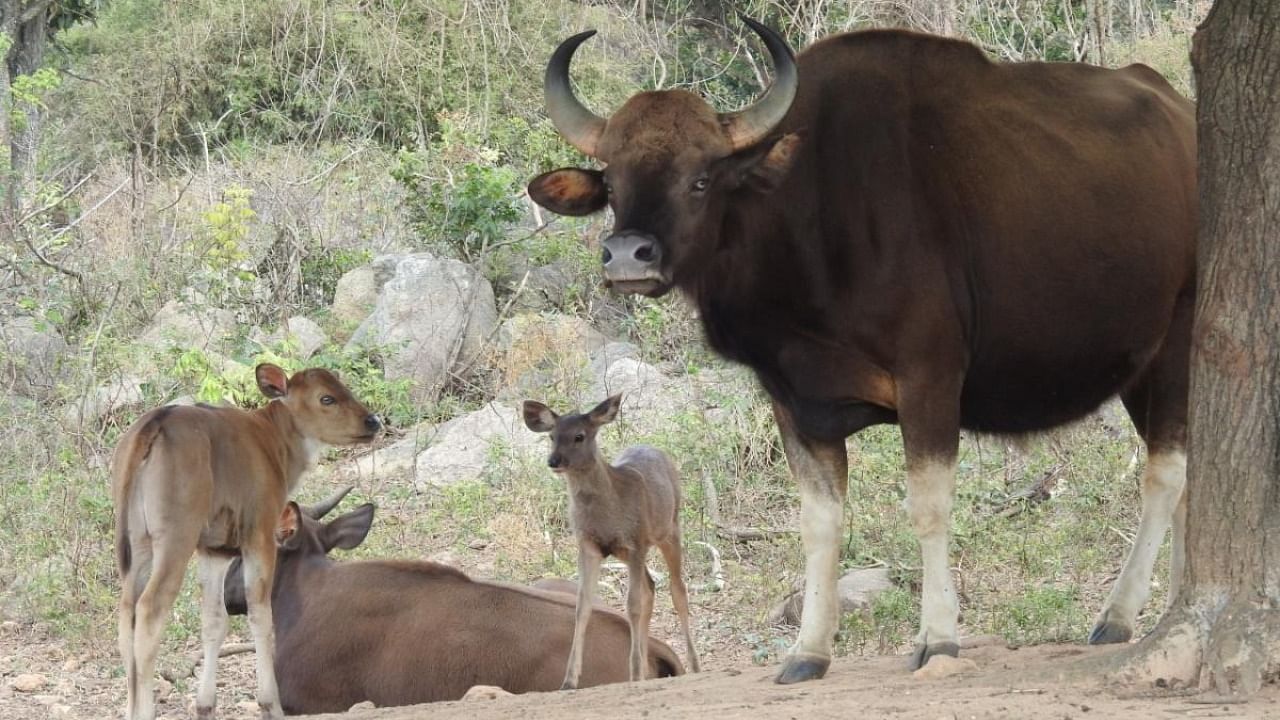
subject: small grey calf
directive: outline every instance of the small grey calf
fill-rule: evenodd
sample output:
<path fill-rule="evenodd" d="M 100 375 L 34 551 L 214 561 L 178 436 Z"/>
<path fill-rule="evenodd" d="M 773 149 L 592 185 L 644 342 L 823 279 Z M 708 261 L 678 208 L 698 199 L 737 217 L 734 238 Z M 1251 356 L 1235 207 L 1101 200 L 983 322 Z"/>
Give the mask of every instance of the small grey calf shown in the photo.
<path fill-rule="evenodd" d="M 579 578 L 574 634 L 562 689 L 576 689 L 582 670 L 583 642 L 603 558 L 613 555 L 627 564 L 629 576 L 626 606 L 630 632 L 630 679 L 641 680 L 646 666 L 646 643 L 653 606 L 654 584 L 645 564 L 649 549 L 657 545 L 668 566 L 673 601 L 686 643 L 690 670 L 697 673 L 699 665 L 689 623 L 688 596 L 682 573 L 682 549 L 679 523 L 680 481 L 678 470 L 668 454 L 649 446 L 631 446 L 622 452 L 615 463 L 609 464 L 598 449 L 596 439 L 599 428 L 617 418 L 622 395 L 613 395 L 587 413 L 559 416 L 541 402 L 524 401 L 523 415 L 526 426 L 534 432 L 550 432 L 554 444 L 547 463 L 554 472 L 565 476 L 569 487 L 570 517 L 579 548 L 578 563 Z"/>

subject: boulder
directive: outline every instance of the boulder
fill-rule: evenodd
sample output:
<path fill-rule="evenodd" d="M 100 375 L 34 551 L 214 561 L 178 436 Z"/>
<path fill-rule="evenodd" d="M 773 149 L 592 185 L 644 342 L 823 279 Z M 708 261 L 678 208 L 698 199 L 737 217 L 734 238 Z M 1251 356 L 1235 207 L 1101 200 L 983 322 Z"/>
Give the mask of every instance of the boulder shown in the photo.
<path fill-rule="evenodd" d="M 384 286 L 395 274 L 397 264 L 402 256 L 396 255 L 385 255 L 374 259 L 371 263 L 353 269 L 342 276 L 336 284 L 335 295 L 330 312 L 334 318 L 352 325 L 357 325 L 365 320 L 375 308 L 379 294 Z"/>
<path fill-rule="evenodd" d="M 328 336 L 317 323 L 303 316 L 294 316 L 287 319 L 279 330 L 269 335 L 265 335 L 258 341 L 265 345 L 275 344 L 287 338 L 292 341 L 297 350 L 298 357 L 302 359 L 309 359 L 328 343 Z"/>
<path fill-rule="evenodd" d="M 543 448 L 539 436 L 525 428 L 520 409 L 515 403 L 499 403 L 493 402 L 478 410 L 451 420 L 441 426 L 429 447 L 417 456 L 415 483 L 420 487 L 427 485 L 443 486 L 480 479 L 496 442 L 515 452 L 535 454 Z"/>
<path fill-rule="evenodd" d="M 34 399 L 47 399 L 56 393 L 59 383 L 66 378 L 67 371 L 66 362 L 69 356 L 69 346 L 56 330 L 30 317 L 16 317 L 0 325 L 0 369 L 3 373 L 0 384 L 7 385 L 17 394 Z"/>
<path fill-rule="evenodd" d="M 135 376 L 124 376 L 114 381 L 94 388 L 78 400 L 70 403 L 63 409 L 63 419 L 66 427 L 77 428 L 86 425 L 95 425 L 115 412 L 131 408 L 139 408 L 144 404 L 143 381 Z"/>
<path fill-rule="evenodd" d="M 43 675 L 32 673 L 25 673 L 17 676 L 12 680 L 10 684 L 13 689 L 19 692 L 26 693 L 33 693 L 41 689 L 47 684 L 47 680 Z"/>
<path fill-rule="evenodd" d="M 385 376 L 392 380 L 406 378 L 411 379 L 416 402 L 428 402 L 434 400 L 452 372 L 460 371 L 476 357 L 496 325 L 497 314 L 493 292 L 489 282 L 474 269 L 460 261 L 437 258 L 427 253 L 417 253 L 398 257 L 394 274 L 383 287 L 372 314 L 360 325 L 348 346 L 377 347 L 383 354 Z"/>
<path fill-rule="evenodd" d="M 433 423 L 422 423 L 404 432 L 404 437 L 389 445 L 378 448 L 356 459 L 354 466 L 356 473 L 361 477 L 394 477 L 413 472 L 416 466 L 417 456 L 437 434 Z"/>
<path fill-rule="evenodd" d="M 513 694 L 500 687 L 487 685 L 474 685 L 462 696 L 462 701 L 493 700 L 499 697 L 512 695 Z"/>
<path fill-rule="evenodd" d="M 870 609 L 879 595 L 893 587 L 888 570 L 883 568 L 849 570 L 839 579 L 837 593 L 839 597 L 841 614 Z M 803 585 L 802 580 L 793 592 L 770 611 L 767 619 L 770 624 L 798 625 L 803 609 Z"/>
<path fill-rule="evenodd" d="M 916 670 L 911 674 L 918 679 L 941 679 L 969 672 L 974 672 L 978 670 L 977 662 L 969 658 L 962 658 L 943 655 L 935 655 L 922 667 Z"/>
<path fill-rule="evenodd" d="M 187 300 L 171 300 L 162 307 L 138 339 L 138 343 L 155 350 L 162 350 L 173 347 L 184 349 L 204 349 L 221 348 L 227 339 L 233 335 L 237 326 L 235 315 L 229 310 L 207 307 L 202 296 L 193 292 Z"/>
<path fill-rule="evenodd" d="M 563 309 L 572 294 L 572 290 L 578 282 L 574 271 L 567 261 L 558 260 L 549 264 L 529 269 L 526 273 L 513 277 L 516 288 L 521 288 L 521 294 L 515 299 L 515 306 L 522 310 L 538 311 Z"/>
<path fill-rule="evenodd" d="M 583 319 L 571 316 L 524 314 L 507 320 L 499 330 L 498 345 L 500 356 L 498 363 L 502 386 L 498 397 L 517 399 L 543 396 L 550 388 L 562 395 L 573 396 L 593 385 L 592 356 L 609 346 L 608 339 Z"/>

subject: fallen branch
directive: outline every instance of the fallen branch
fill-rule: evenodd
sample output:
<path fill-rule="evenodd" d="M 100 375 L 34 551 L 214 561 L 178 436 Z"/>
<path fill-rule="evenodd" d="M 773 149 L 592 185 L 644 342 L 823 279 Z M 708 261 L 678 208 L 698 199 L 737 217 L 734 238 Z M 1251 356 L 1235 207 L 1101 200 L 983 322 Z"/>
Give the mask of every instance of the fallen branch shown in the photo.
<path fill-rule="evenodd" d="M 718 499 L 718 493 L 713 483 L 707 474 L 703 473 L 701 477 L 704 493 L 704 497 L 708 515 L 719 537 L 737 542 L 745 542 L 762 540 L 778 536 L 795 534 L 797 530 L 734 526 L 728 525 L 722 521 L 720 511 Z"/>
<path fill-rule="evenodd" d="M 711 544 L 701 541 L 696 541 L 692 544 L 705 547 L 708 551 L 711 557 L 711 579 L 710 583 L 699 583 L 694 585 L 692 589 L 697 593 L 709 588 L 715 592 L 719 592 L 723 591 L 725 584 L 723 569 L 719 551 Z"/>

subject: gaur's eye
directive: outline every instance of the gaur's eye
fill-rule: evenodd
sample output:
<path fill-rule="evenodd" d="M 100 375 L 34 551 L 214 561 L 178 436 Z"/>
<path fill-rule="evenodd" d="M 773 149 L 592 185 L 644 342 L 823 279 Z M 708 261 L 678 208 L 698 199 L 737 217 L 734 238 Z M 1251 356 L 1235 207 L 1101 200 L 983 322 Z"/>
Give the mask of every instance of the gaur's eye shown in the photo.
<path fill-rule="evenodd" d="M 332 405 L 337 401 L 334 397 L 330 395 L 325 395 L 320 398 L 321 405 Z"/>
<path fill-rule="evenodd" d="M 709 185 L 709 178 L 706 176 L 701 176 L 694 181 L 692 185 L 692 191 L 696 193 L 705 192 Z"/>
<path fill-rule="evenodd" d="M 606 181 L 604 183 L 604 188 L 607 195 L 613 195 L 614 191 L 612 184 Z"/>
<path fill-rule="evenodd" d="M 582 443 L 585 439 L 585 433 L 579 433 L 575 435 L 574 440 L 575 443 Z"/>

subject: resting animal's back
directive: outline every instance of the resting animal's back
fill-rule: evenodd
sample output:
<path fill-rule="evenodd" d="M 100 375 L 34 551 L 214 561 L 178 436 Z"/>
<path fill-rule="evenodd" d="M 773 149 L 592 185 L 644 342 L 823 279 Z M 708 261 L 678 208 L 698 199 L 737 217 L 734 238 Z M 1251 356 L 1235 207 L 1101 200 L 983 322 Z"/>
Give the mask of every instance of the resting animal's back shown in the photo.
<path fill-rule="evenodd" d="M 277 612 L 281 627 L 277 632 L 280 682 L 284 706 L 291 713 L 341 711 L 366 698 L 380 706 L 456 700 L 475 684 L 495 685 L 516 693 L 559 689 L 573 631 L 574 599 L 554 593 L 472 580 L 455 569 L 427 562 L 365 561 L 330 565 L 324 571 L 323 582 L 307 588 L 292 610 Z M 584 685 L 627 680 L 628 625 L 614 612 L 596 610 L 589 625 Z M 684 671 L 673 651 L 663 643 L 650 640 L 650 666 L 654 676 L 679 675 Z"/>

